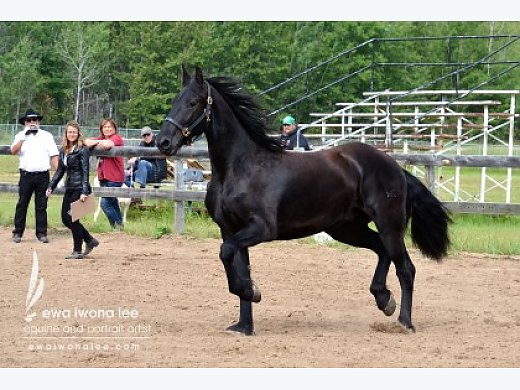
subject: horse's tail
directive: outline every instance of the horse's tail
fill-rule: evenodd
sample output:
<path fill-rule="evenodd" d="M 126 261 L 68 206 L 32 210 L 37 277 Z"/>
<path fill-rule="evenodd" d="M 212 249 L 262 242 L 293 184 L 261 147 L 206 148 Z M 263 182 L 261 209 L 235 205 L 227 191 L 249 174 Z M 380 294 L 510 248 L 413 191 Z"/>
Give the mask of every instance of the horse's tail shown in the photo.
<path fill-rule="evenodd" d="M 444 206 L 428 189 L 422 182 L 404 169 L 407 185 L 406 212 L 407 220 L 411 219 L 411 235 L 413 243 L 417 246 L 424 255 L 435 260 L 440 260 L 446 256 L 450 243 L 448 232 L 448 225 L 451 221 L 448 210 Z"/>

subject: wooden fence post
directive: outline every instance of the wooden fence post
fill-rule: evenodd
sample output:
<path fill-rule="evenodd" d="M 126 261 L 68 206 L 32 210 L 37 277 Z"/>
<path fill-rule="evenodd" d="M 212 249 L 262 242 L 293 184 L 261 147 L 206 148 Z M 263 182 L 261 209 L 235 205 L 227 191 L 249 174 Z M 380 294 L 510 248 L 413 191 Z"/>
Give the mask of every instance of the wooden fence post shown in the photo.
<path fill-rule="evenodd" d="M 433 163 L 429 163 L 431 164 L 425 165 L 425 179 L 427 188 L 433 193 L 431 194 L 435 194 L 435 167 Z"/>
<path fill-rule="evenodd" d="M 183 234 L 185 227 L 185 215 L 184 202 L 179 200 L 174 202 L 175 206 L 175 212 L 174 225 L 175 223 L 174 229 L 177 234 Z M 183 189 L 183 160 L 177 159 L 175 161 L 175 189 L 179 191 Z"/>

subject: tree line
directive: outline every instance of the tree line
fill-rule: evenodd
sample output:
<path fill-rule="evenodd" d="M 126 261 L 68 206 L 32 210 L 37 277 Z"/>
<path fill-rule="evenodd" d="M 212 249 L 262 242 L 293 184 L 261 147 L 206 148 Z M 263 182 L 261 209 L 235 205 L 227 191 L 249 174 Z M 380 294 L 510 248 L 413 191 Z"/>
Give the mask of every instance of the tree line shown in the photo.
<path fill-rule="evenodd" d="M 268 88 L 372 38 L 425 37 L 441 37 L 469 35 L 508 35 L 520 33 L 520 22 L 235 22 L 0 22 L 0 123 L 16 123 L 19 116 L 30 106 L 45 115 L 45 123 L 62 124 L 73 118 L 86 126 L 96 126 L 101 117 L 112 116 L 122 127 L 137 128 L 147 125 L 159 127 L 171 103 L 171 99 L 180 89 L 180 65 L 184 63 L 190 68 L 197 65 L 209 76 L 225 75 L 240 78 L 251 93 L 260 94 Z M 266 110 L 273 110 L 301 96 L 312 95 L 306 100 L 285 110 L 300 117 L 311 111 L 329 111 L 334 102 L 360 100 L 362 92 L 372 89 L 407 89 L 448 74 L 468 62 L 478 60 L 506 42 L 497 38 L 467 40 L 453 39 L 375 42 L 303 75 L 294 83 L 260 96 Z M 469 72 L 443 79 L 434 88 L 468 88 L 477 84 L 509 65 L 483 64 Z M 492 88 L 512 89 L 520 86 L 520 73 L 518 69 L 492 82 Z M 518 41 L 491 57 L 490 61 L 519 61 L 520 45 Z M 371 64 L 379 64 L 339 83 L 334 81 Z M 427 63 L 452 62 L 453 66 L 427 65 Z M 320 94 L 312 94 L 324 85 L 331 85 Z M 412 63 L 416 65 L 392 65 L 397 63 Z"/>

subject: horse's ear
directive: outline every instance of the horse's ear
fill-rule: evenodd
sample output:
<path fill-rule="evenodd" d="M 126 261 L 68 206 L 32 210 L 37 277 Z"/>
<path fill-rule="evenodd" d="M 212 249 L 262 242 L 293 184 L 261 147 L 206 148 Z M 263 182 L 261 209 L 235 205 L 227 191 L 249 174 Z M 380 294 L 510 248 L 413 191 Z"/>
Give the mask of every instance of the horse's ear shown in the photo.
<path fill-rule="evenodd" d="M 188 72 L 184 64 L 181 65 L 182 73 L 182 83 L 183 87 L 187 85 L 191 79 L 191 77 Z"/>
<path fill-rule="evenodd" d="M 195 68 L 195 78 L 199 86 L 202 87 L 203 85 L 204 79 L 203 81 L 202 71 L 197 65 Z"/>

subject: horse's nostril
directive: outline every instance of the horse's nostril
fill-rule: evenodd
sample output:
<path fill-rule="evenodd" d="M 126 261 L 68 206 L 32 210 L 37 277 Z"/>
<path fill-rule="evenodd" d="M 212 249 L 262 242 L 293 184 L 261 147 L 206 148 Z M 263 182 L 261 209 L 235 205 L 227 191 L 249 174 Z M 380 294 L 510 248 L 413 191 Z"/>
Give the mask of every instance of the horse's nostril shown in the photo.
<path fill-rule="evenodd" d="M 168 139 L 164 138 L 165 139 L 160 140 L 159 144 L 160 148 L 164 150 L 164 149 L 168 149 L 170 145 L 170 143 Z"/>

